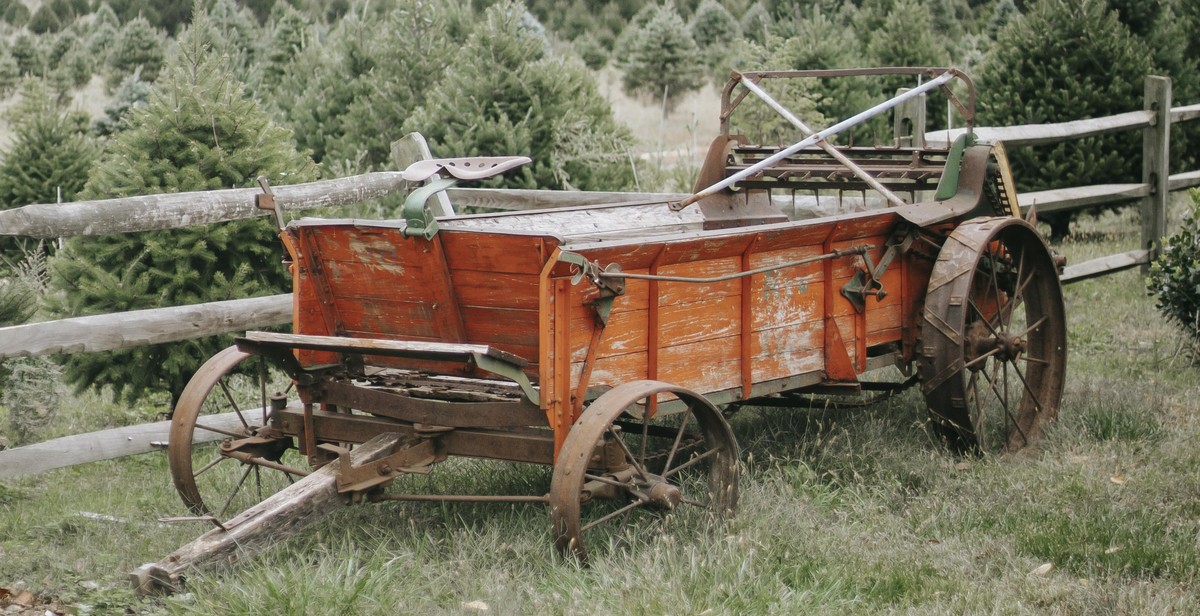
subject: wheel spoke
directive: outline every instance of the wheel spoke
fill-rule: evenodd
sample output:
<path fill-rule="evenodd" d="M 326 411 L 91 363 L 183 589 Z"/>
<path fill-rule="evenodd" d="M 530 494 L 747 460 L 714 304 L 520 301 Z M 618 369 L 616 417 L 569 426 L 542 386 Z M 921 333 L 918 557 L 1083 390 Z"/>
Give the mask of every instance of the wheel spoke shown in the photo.
<path fill-rule="evenodd" d="M 665 474 L 669 470 L 680 445 L 687 426 L 694 411 L 690 405 L 682 421 L 666 460 L 661 471 Z"/>
<path fill-rule="evenodd" d="M 1037 412 L 1041 413 L 1044 408 L 1037 396 L 1029 385 L 1024 375 L 1019 368 L 1014 364 L 1013 368 L 1023 386 L 1024 393 L 1028 395 L 1033 402 Z"/>
<path fill-rule="evenodd" d="M 240 407 L 234 399 L 224 379 L 220 379 L 218 383 L 225 397 L 243 425 L 249 430 L 251 429 L 249 424 L 245 418 Z"/>
<path fill-rule="evenodd" d="M 668 478 L 683 470 L 692 466 L 708 458 L 716 455 L 720 453 L 720 448 L 715 448 L 709 450 L 702 454 L 693 457 L 677 467 L 668 471 L 664 471 L 662 475 L 664 479 Z"/>
<path fill-rule="evenodd" d="M 1048 317 L 1044 316 L 1032 325 L 1028 326 L 1025 330 L 1015 336 L 1017 338 L 1025 338 L 1028 334 L 1042 326 L 1048 319 Z"/>
<path fill-rule="evenodd" d="M 619 431 L 616 430 L 614 426 L 610 425 L 608 431 L 624 452 L 628 460 L 644 481 L 648 479 L 648 473 L 631 451 L 620 435 Z"/>
<path fill-rule="evenodd" d="M 968 369 L 994 355 L 1000 351 L 999 347 L 990 350 L 966 363 L 963 366 L 964 369 Z"/>
<path fill-rule="evenodd" d="M 650 501 L 644 498 L 640 498 L 628 504 L 601 517 L 586 524 L 581 526 L 580 533 L 585 532 L 616 517 L 629 512 L 640 507 Z"/>
<path fill-rule="evenodd" d="M 239 433 L 198 423 L 195 424 L 195 430 L 203 430 L 239 439 L 247 436 L 247 433 Z"/>
<path fill-rule="evenodd" d="M 267 389 L 268 371 L 266 361 L 266 356 L 260 357 L 258 374 L 259 372 L 260 397 L 262 420 L 262 424 L 266 425 L 268 418 L 267 414 L 269 409 L 267 393 Z"/>
<path fill-rule="evenodd" d="M 589 474 L 584 474 L 585 480 L 592 480 L 623 489 L 629 490 L 631 487 L 629 484 L 618 481 L 611 478 L 600 475 Z"/>
<path fill-rule="evenodd" d="M 979 321 L 983 323 L 986 326 L 993 336 L 1000 337 L 1000 332 L 996 328 L 978 307 L 973 299 L 969 299 L 969 304 L 979 318 Z M 1000 316 L 997 313 L 997 318 Z"/>
<path fill-rule="evenodd" d="M 198 471 L 191 476 L 194 478 L 198 477 L 202 474 L 214 467 L 222 461 L 228 459 L 224 456 L 223 456 L 218 452 L 217 456 Z"/>
<path fill-rule="evenodd" d="M 229 495 L 217 516 L 222 518 L 225 517 L 227 510 L 243 486 L 251 471 L 256 466 L 250 465 L 245 465 L 246 467 L 236 485 Z"/>

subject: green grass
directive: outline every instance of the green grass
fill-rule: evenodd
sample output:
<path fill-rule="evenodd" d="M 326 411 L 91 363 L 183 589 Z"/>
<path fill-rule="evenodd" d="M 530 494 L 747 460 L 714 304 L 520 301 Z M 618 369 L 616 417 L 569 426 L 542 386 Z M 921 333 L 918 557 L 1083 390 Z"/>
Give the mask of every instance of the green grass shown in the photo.
<path fill-rule="evenodd" d="M 1195 613 L 1200 611 L 1200 447 L 1200 423 L 1194 410 L 1200 390 L 1200 370 L 1179 353 L 1178 333 L 1159 318 L 1136 270 L 1067 287 L 1070 367 L 1061 415 L 1035 452 L 959 461 L 941 449 L 929 433 L 918 390 L 862 410 L 744 409 L 732 421 L 745 461 L 739 514 L 723 525 L 671 516 L 644 522 L 593 552 L 593 565 L 586 569 L 554 557 L 546 510 L 534 505 L 440 505 L 401 503 L 348 507 L 303 534 L 235 567 L 208 567 L 190 575 L 185 595 L 138 601 L 126 588 L 125 573 L 144 562 L 155 561 L 206 529 L 203 525 L 161 525 L 158 517 L 183 514 L 160 454 L 96 463 L 0 484 L 0 588 L 23 583 L 45 600 L 60 599 L 81 613 L 253 614 L 476 613 L 480 601 L 498 614 L 953 613 Z M 533 494 L 549 488 L 546 469 L 454 459 L 427 477 L 410 480 L 423 491 Z M 1080 225 L 1089 241 L 1068 242 L 1061 247 L 1072 263 L 1137 244 L 1137 227 L 1128 215 L 1110 214 Z M 153 413 L 153 409 L 121 409 L 94 397 L 82 397 L 65 417 L 77 427 L 98 427 Z"/>

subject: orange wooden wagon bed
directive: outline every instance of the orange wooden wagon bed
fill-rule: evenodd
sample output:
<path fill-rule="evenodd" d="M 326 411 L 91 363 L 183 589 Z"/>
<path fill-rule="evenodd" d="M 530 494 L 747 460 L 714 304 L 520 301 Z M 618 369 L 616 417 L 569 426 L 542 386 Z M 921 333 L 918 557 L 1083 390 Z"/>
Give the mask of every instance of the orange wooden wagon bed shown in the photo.
<path fill-rule="evenodd" d="M 696 195 L 682 201 L 660 200 L 515 213 L 433 217 L 429 200 L 449 182 L 435 178 L 409 198 L 404 221 L 298 219 L 280 229 L 294 279 L 293 333 L 251 332 L 206 364 L 187 387 L 175 414 L 169 455 L 176 485 L 190 509 L 223 518 L 314 467 L 342 457 L 338 489 L 354 498 L 547 502 L 558 549 L 586 560 L 588 545 L 636 512 L 688 508 L 723 514 L 737 505 L 738 448 L 722 410 L 817 391 L 858 391 L 863 373 L 892 365 L 919 381 L 930 406 L 933 429 L 958 451 L 1025 446 L 1057 412 L 1065 370 L 1065 326 L 1057 263 L 1037 229 L 1020 217 L 1002 146 L 962 138 L 949 148 L 831 146 L 827 140 L 841 125 L 816 133 L 782 110 L 807 138 L 792 147 L 758 145 L 725 129 L 708 154 Z M 451 455 L 553 465 L 551 484 L 534 494 L 486 496 L 405 493 L 404 474 L 423 473 Z M 790 208 L 801 197 L 879 190 L 884 207 L 807 219 Z M 775 103 L 758 85 L 772 79 L 862 75 L 870 71 L 738 73 L 725 90 L 723 120 L 751 93 Z M 953 69 L 888 69 L 874 72 L 928 77 L 910 96 L 940 88 L 972 120 L 971 82 Z M 228 385 L 256 357 L 283 368 L 292 384 L 288 392 L 270 397 L 265 384 L 244 391 Z M 426 161 L 418 171 L 477 177 L 518 162 L 508 158 Z M 347 448 L 383 433 L 398 433 L 401 443 L 380 460 L 350 468 Z M 205 419 L 222 406 L 246 411 L 235 429 L 213 427 Z M 227 436 L 217 448 L 199 444 L 212 431 Z M 956 79 L 971 95 L 963 103 L 948 83 Z"/>

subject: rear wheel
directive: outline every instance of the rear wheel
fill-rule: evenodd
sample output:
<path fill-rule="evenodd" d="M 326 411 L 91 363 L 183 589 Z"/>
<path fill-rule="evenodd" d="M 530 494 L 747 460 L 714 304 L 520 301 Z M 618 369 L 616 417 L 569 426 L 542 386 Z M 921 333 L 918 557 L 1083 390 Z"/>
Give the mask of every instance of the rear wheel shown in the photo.
<path fill-rule="evenodd" d="M 288 485 L 308 472 L 299 467 L 305 462 L 295 451 L 293 439 L 274 432 L 268 425 L 272 404 L 270 395 L 283 383 L 272 383 L 266 358 L 252 356 L 231 346 L 210 358 L 196 373 L 185 388 L 173 414 L 168 450 L 170 469 L 175 486 L 185 505 L 197 515 L 212 515 L 221 518 L 246 509 Z"/>
<path fill-rule="evenodd" d="M 925 305 L 921 337 L 920 375 L 935 431 L 959 454 L 1021 449 L 1040 438 L 1045 424 L 1057 416 L 1066 370 L 1066 324 L 1060 280 L 1049 248 L 1037 230 L 1022 219 L 1002 217 L 974 219 L 959 226 L 944 243 L 931 274 Z"/>

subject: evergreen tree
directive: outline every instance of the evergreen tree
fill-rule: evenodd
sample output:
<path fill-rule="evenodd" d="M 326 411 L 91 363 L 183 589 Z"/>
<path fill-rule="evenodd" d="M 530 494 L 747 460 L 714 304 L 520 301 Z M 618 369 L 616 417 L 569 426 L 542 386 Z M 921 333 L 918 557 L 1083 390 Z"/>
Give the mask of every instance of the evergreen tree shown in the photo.
<path fill-rule="evenodd" d="M 16 60 L 6 47 L 0 50 L 0 99 L 6 98 L 15 90 L 20 78 L 20 68 Z"/>
<path fill-rule="evenodd" d="M 162 67 L 166 44 L 163 34 L 154 28 L 145 17 L 137 17 L 124 25 L 119 32 L 114 48 L 109 58 L 109 73 L 107 81 L 109 88 L 114 87 L 140 67 L 143 80 L 152 82 L 156 79 Z"/>
<path fill-rule="evenodd" d="M 148 106 L 130 111 L 129 128 L 116 136 L 101 159 L 92 168 L 84 196 L 93 199 L 168 192 L 206 190 L 252 185 L 261 174 L 277 185 L 313 179 L 314 167 L 295 147 L 287 131 L 278 127 L 233 77 L 227 59 L 211 53 L 212 30 L 200 14 L 182 37 L 161 79 L 153 87 Z M 65 298 L 56 310 L 64 315 L 119 312 L 154 307 L 190 304 L 281 292 L 287 281 L 271 225 L 261 219 L 165 231 L 74 239 L 54 263 L 55 282 Z M 176 397 L 200 363 L 229 343 L 229 335 L 108 353 L 74 355 L 66 359 L 66 378 L 78 388 L 110 386 L 119 398 L 132 401 L 152 390 L 166 390 Z"/>
<path fill-rule="evenodd" d="M 39 35 L 56 32 L 62 29 L 63 25 L 62 21 L 54 12 L 49 4 L 42 4 L 33 14 L 27 25 L 30 31 Z"/>
<path fill-rule="evenodd" d="M 150 96 L 151 85 L 140 79 L 140 71 L 136 71 L 131 75 L 127 76 L 116 89 L 110 102 L 104 109 L 104 115 L 97 119 L 94 123 L 95 132 L 102 137 L 110 136 L 123 130 L 127 127 L 127 119 L 132 109 L 146 106 Z"/>
<path fill-rule="evenodd" d="M 31 14 L 28 8 L 19 0 L 15 0 L 5 9 L 0 17 L 6 22 L 12 26 L 18 28 L 24 27 L 30 20 Z"/>
<path fill-rule="evenodd" d="M 1003 30 L 988 53 L 978 76 L 981 124 L 999 126 L 1056 122 L 1111 115 L 1141 108 L 1144 79 L 1151 69 L 1150 53 L 1144 42 L 1136 38 L 1102 0 L 1067 2 L 1059 0 L 1037 0 L 1023 17 Z M 1140 151 L 1141 136 L 1135 132 L 1063 142 L 1054 146 L 1018 149 L 1010 154 L 1015 178 L 1021 191 L 1038 190 L 1054 187 L 1140 181 L 1141 158 L 1130 153 Z M 1061 237 L 1069 233 L 1069 216 L 1043 216 L 1051 224 L 1053 237 Z"/>
<path fill-rule="evenodd" d="M 308 17 L 290 5 L 282 2 L 277 5 L 277 12 L 273 13 L 271 37 L 266 50 L 263 71 L 265 83 L 272 86 L 279 83 L 287 67 L 300 52 L 306 48 L 312 36 L 311 30 L 312 24 Z"/>
<path fill-rule="evenodd" d="M 741 38 L 741 26 L 728 9 L 716 0 L 704 0 L 697 8 L 691 20 L 690 28 L 692 36 L 697 45 L 710 56 L 718 55 L 736 40 Z"/>
<path fill-rule="evenodd" d="M 771 15 L 761 1 L 757 1 L 743 14 L 741 21 L 741 30 L 746 37 L 754 42 L 765 43 L 772 21 Z"/>
<path fill-rule="evenodd" d="M 663 113 L 664 119 L 684 94 L 699 87 L 703 82 L 703 69 L 699 60 L 699 50 L 678 13 L 670 4 L 658 7 L 652 19 L 639 29 L 624 51 L 621 66 L 624 72 L 622 80 L 623 89 L 630 95 L 644 94 L 663 101 Z"/>
<path fill-rule="evenodd" d="M 529 188 L 568 188 L 611 190 L 626 188 L 632 179 L 625 148 L 631 136 L 617 125 L 589 73 L 578 62 L 550 55 L 542 37 L 524 25 L 521 5 L 503 1 L 488 9 L 483 20 L 458 52 L 443 78 L 429 94 L 425 104 L 411 115 L 402 132 L 419 131 L 427 136 L 435 153 L 442 156 L 521 154 L 530 156 L 534 162 L 495 181 L 504 185 Z"/>
<path fill-rule="evenodd" d="M 390 165 L 390 143 L 404 135 L 402 124 L 425 99 L 432 85 L 452 77 L 446 73 L 451 57 L 467 38 L 472 26 L 471 14 L 450 1 L 403 0 L 382 19 L 362 20 L 352 15 L 343 20 L 323 45 L 308 46 L 286 68 L 275 101 L 295 133 L 300 146 L 312 150 L 314 159 L 326 166 L 355 172 Z"/>
<path fill-rule="evenodd" d="M 63 201 L 73 201 L 87 179 L 88 169 L 95 157 L 95 149 L 86 135 L 88 119 L 86 114 L 69 111 L 43 82 L 30 78 L 22 88 L 21 101 L 7 114 L 15 139 L 0 159 L 0 209 L 8 209 L 35 203 L 55 203 L 60 193 Z M 17 238 L 0 238 L 0 258 L 11 260 L 19 259 L 22 252 Z"/>

